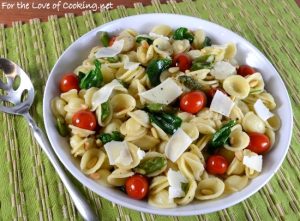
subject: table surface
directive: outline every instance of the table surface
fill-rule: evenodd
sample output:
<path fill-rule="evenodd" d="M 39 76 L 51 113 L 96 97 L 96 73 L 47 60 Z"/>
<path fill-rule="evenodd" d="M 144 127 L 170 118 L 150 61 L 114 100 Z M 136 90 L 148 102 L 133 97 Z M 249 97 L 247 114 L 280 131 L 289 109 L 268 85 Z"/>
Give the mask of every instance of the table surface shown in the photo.
<path fill-rule="evenodd" d="M 66 13 L 73 13 L 76 15 L 81 15 L 83 11 L 89 7 L 93 11 L 93 5 L 97 3 L 98 9 L 94 11 L 99 11 L 99 7 L 113 9 L 120 5 L 124 5 L 126 7 L 133 7 L 136 1 L 112 0 L 113 1 L 105 0 L 84 0 L 80 1 L 76 0 L 65 0 L 61 1 L 60 6 L 56 7 L 59 1 L 60 0 L 38 0 L 40 1 L 32 0 L 12 0 L 8 1 L 4 0 L 0 2 L 0 23 L 1 23 L 7 26 L 12 26 L 12 22 L 17 21 L 28 22 L 29 19 L 38 18 L 43 21 L 47 21 L 49 15 L 55 15 L 62 16 Z M 149 5 L 151 2 L 151 0 L 138 0 L 144 5 Z M 76 5 L 72 8 L 75 2 L 84 3 L 83 7 Z M 161 2 L 166 2 L 166 0 L 162 0 Z M 40 10 L 39 7 L 43 7 Z"/>
<path fill-rule="evenodd" d="M 133 8 L 119 6 L 112 10 L 99 13 L 84 12 L 82 16 L 75 16 L 69 13 L 59 18 L 40 14 L 45 21 L 34 19 L 27 22 L 14 22 L 9 28 L 1 24 L 12 16 L 16 16 L 14 20 L 21 20 L 25 21 L 31 16 L 23 17 L 27 12 L 16 14 L 0 11 L 0 57 L 4 57 L 12 60 L 19 64 L 31 77 L 36 91 L 35 101 L 31 109 L 31 113 L 40 126 L 43 127 L 43 120 L 42 109 L 44 88 L 50 72 L 59 57 L 68 46 L 85 33 L 102 24 L 118 18 L 137 14 L 157 12 L 183 14 L 201 18 L 221 25 L 240 35 L 249 41 L 265 55 L 279 72 L 288 90 L 294 113 L 294 124 L 292 141 L 287 155 L 281 167 L 267 184 L 254 195 L 234 206 L 214 213 L 185 217 L 166 217 L 142 213 L 114 204 L 90 191 L 74 179 L 72 180 L 84 194 L 103 221 L 124 220 L 129 221 L 213 221 L 217 220 L 228 221 L 252 220 L 297 221 L 300 216 L 300 89 L 300 44 L 300 9 L 294 0 L 275 1 L 271 0 L 228 0 L 224 1 L 214 0 L 185 0 L 177 4 L 175 0 L 169 0 L 166 4 L 162 4 L 157 0 L 151 0 L 151 5 L 145 6 L 135 3 Z M 0 220 L 80 220 L 79 215 L 62 183 L 47 158 L 34 139 L 25 120 L 21 117 L 0 113 L 0 175 L 1 179 L 0 192 Z M 13 2 L 9 0 L 1 0 L 0 4 L 5 1 Z"/>

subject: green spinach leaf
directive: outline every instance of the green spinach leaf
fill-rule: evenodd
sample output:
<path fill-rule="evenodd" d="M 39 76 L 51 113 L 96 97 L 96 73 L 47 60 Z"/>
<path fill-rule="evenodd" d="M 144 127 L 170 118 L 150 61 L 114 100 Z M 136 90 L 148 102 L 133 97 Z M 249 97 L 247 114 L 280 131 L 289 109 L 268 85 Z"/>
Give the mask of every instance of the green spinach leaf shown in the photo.
<path fill-rule="evenodd" d="M 204 42 L 202 44 L 202 48 L 209 46 L 213 45 L 212 44 L 212 42 L 210 38 L 206 36 Z"/>
<path fill-rule="evenodd" d="M 124 140 L 124 136 L 119 132 L 117 131 L 113 131 L 111 134 L 107 133 L 103 133 L 98 136 L 98 137 L 101 141 L 104 145 L 105 144 L 112 141 L 122 141 Z"/>
<path fill-rule="evenodd" d="M 176 115 L 172 114 L 164 113 L 148 113 L 149 115 L 150 121 L 160 127 L 166 133 L 171 135 L 175 133 L 177 129 L 181 126 L 182 121 L 181 118 L 177 117 Z"/>
<path fill-rule="evenodd" d="M 212 139 L 209 143 L 208 148 L 208 152 L 212 154 L 217 149 L 225 145 L 228 140 L 231 132 L 231 128 L 236 124 L 236 121 L 232 120 L 230 120 L 230 121 L 221 127 L 218 131 L 214 133 Z"/>
<path fill-rule="evenodd" d="M 154 60 L 150 62 L 146 70 L 146 72 L 148 76 L 151 83 L 151 86 L 157 86 L 160 82 L 160 76 L 162 72 L 169 68 L 172 63 L 172 60 L 168 59 L 162 59 L 158 60 Z"/>
<path fill-rule="evenodd" d="M 149 45 L 153 43 L 153 39 L 149 36 L 145 35 L 139 35 L 136 37 L 136 41 L 137 43 L 141 43 L 143 40 L 147 41 L 147 42 Z"/>
<path fill-rule="evenodd" d="M 101 65 L 100 61 L 96 60 L 95 61 L 95 69 L 90 71 L 88 74 L 85 74 L 81 72 L 79 74 L 79 85 L 80 89 L 88 89 L 92 87 L 101 87 L 101 86 L 103 82 L 103 76 L 101 70 Z"/>
<path fill-rule="evenodd" d="M 194 36 L 189 32 L 187 28 L 183 27 L 179 27 L 181 28 L 176 29 L 173 35 L 173 39 L 177 40 L 181 40 L 185 39 L 189 40 L 190 43 L 192 43 L 194 39 Z"/>

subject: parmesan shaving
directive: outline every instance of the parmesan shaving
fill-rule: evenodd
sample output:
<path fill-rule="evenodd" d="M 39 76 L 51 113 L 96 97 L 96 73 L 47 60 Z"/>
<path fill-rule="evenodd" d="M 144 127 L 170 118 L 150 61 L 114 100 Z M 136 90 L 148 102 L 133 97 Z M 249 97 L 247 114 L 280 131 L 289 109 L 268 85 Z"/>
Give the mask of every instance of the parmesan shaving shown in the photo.
<path fill-rule="evenodd" d="M 124 40 L 122 39 L 120 40 L 115 41 L 111 47 L 104 47 L 99 49 L 95 54 L 96 58 L 100 58 L 113 57 L 117 55 L 122 51 L 124 44 Z"/>

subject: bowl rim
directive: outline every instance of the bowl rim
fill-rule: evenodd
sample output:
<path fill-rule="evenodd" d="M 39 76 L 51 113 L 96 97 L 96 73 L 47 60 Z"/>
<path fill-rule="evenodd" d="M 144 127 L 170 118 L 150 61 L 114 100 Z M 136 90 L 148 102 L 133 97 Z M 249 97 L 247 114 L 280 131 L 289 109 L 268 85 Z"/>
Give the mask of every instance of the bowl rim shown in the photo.
<path fill-rule="evenodd" d="M 113 24 L 121 20 L 128 20 L 137 18 L 146 19 L 142 17 L 156 16 L 179 17 L 186 19 L 197 19 L 201 23 L 213 26 L 228 33 L 238 39 L 243 41 L 243 43 L 250 47 L 265 60 L 276 74 L 280 82 L 284 86 L 282 89 L 284 93 L 283 97 L 287 97 L 286 101 L 288 105 L 289 113 L 287 112 L 289 125 L 288 126 L 288 133 L 287 146 L 281 159 L 273 169 L 266 179 L 246 194 L 235 201 L 229 202 L 225 205 L 219 206 L 213 209 L 209 209 L 205 212 L 200 212 L 194 209 L 187 211 L 170 212 L 170 209 L 162 209 L 156 208 L 150 209 L 134 205 L 124 201 L 94 187 L 94 185 L 89 178 L 86 177 L 83 173 L 77 174 L 75 170 L 77 169 L 74 164 L 68 165 L 64 160 L 58 148 L 52 148 L 62 164 L 68 171 L 75 178 L 83 185 L 94 192 L 98 195 L 112 202 L 137 211 L 166 216 L 186 216 L 206 214 L 214 212 L 231 207 L 243 201 L 259 191 L 262 187 L 266 185 L 278 170 L 283 162 L 289 149 L 291 141 L 293 128 L 293 115 L 291 102 L 285 84 L 280 75 L 268 58 L 251 43 L 243 37 L 224 27 L 218 24 L 196 17 L 186 15 L 166 13 L 149 13 L 145 14 L 134 15 L 113 20 L 103 24 L 89 31 L 77 39 L 67 47 L 57 60 L 48 77 L 44 91 L 43 100 L 43 115 L 45 128 L 48 139 L 53 147 L 53 142 L 51 137 L 49 136 L 50 132 L 50 128 L 48 128 L 47 123 L 52 119 L 46 114 L 48 107 L 45 100 L 49 86 L 50 79 L 60 60 L 69 49 L 78 41 L 93 33 Z M 86 180 L 84 184 L 82 180 Z"/>

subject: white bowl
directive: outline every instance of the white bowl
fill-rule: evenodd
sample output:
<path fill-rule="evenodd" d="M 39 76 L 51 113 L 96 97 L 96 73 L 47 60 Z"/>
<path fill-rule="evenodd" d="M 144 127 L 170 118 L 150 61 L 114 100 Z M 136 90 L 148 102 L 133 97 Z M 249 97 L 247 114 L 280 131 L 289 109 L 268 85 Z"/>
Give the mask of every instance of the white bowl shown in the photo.
<path fill-rule="evenodd" d="M 238 35 L 216 24 L 197 18 L 179 15 L 167 14 L 146 14 L 142 15 L 132 16 L 110 22 L 92 30 L 74 42 L 60 57 L 52 70 L 46 85 L 44 96 L 43 111 L 46 130 L 50 141 L 58 157 L 70 173 L 81 183 L 99 195 L 113 202 L 132 209 L 145 212 L 163 215 L 171 215 L 180 216 L 204 214 L 220 210 L 229 207 L 242 201 L 249 197 L 265 185 L 279 168 L 283 161 L 289 147 L 292 133 L 293 118 L 290 100 L 285 86 L 280 76 L 276 70 L 264 55 L 250 43 Z M 238 50 L 236 58 L 240 64 L 247 64 L 254 67 L 257 70 L 262 73 L 267 89 L 274 97 L 278 106 L 275 111 L 281 119 L 282 125 L 280 129 L 276 134 L 276 142 L 272 151 L 263 157 L 263 169 L 261 174 L 250 182 L 248 186 L 241 191 L 219 199 L 208 201 L 195 201 L 190 204 L 171 209 L 161 209 L 152 207 L 145 201 L 139 201 L 131 199 L 119 190 L 102 186 L 83 174 L 80 170 L 79 164 L 70 153 L 70 146 L 66 139 L 61 137 L 58 133 L 55 127 L 55 120 L 52 115 L 50 105 L 51 99 L 59 94 L 59 81 L 63 73 L 73 71 L 88 55 L 90 50 L 95 46 L 99 44 L 98 31 L 105 31 L 116 34 L 122 30 L 128 28 L 132 28 L 142 33 L 146 33 L 150 31 L 153 26 L 164 23 L 174 28 L 182 27 L 186 27 L 193 30 L 200 28 L 204 30 L 214 43 L 221 44 L 232 42 L 236 43 Z"/>

